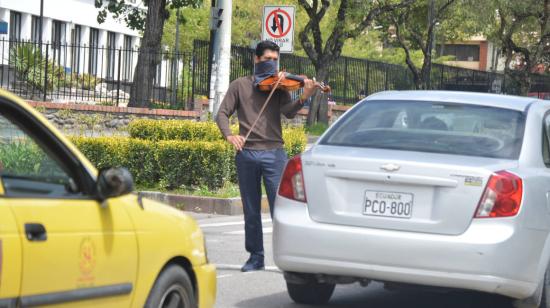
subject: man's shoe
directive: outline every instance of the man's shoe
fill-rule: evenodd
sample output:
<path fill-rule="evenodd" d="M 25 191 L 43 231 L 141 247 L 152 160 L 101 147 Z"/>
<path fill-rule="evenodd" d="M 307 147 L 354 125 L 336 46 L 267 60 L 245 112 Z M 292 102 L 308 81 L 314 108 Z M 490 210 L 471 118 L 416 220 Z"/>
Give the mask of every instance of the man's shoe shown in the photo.
<path fill-rule="evenodd" d="M 264 270 L 265 268 L 264 261 L 264 257 L 260 255 L 258 255 L 252 254 L 248 260 L 241 269 L 242 272 L 246 272 Z"/>

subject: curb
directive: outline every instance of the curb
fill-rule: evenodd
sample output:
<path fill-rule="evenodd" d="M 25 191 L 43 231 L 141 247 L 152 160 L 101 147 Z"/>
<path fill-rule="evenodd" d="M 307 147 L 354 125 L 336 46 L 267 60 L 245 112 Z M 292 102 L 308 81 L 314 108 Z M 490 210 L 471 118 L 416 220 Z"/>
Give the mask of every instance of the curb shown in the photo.
<path fill-rule="evenodd" d="M 243 210 L 242 203 L 240 198 L 222 198 L 182 195 L 150 191 L 142 191 L 140 193 L 143 197 L 163 203 L 185 211 L 189 211 L 199 213 L 203 213 L 223 215 L 243 215 Z M 262 197 L 262 213 L 269 213 L 269 208 L 266 196 Z"/>

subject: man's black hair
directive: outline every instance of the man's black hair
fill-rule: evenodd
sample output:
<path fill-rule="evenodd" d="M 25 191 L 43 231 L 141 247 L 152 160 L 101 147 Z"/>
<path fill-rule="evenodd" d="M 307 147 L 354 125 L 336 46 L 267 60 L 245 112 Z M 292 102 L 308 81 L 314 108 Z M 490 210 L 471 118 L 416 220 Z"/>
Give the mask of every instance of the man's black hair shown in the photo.
<path fill-rule="evenodd" d="M 261 57 L 264 54 L 265 50 L 269 50 L 276 51 L 278 54 L 280 49 L 278 45 L 271 41 L 265 40 L 258 43 L 255 50 L 255 54 L 257 57 Z"/>

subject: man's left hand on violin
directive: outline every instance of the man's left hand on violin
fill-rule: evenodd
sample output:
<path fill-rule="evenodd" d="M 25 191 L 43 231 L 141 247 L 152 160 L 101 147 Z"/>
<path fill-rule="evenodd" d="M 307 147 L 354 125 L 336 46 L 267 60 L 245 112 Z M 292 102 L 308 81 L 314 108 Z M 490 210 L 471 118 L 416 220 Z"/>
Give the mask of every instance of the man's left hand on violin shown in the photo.
<path fill-rule="evenodd" d="M 300 96 L 300 102 L 303 103 L 314 94 L 317 88 L 316 82 L 314 80 L 310 79 L 305 79 L 304 82 L 303 92 Z"/>

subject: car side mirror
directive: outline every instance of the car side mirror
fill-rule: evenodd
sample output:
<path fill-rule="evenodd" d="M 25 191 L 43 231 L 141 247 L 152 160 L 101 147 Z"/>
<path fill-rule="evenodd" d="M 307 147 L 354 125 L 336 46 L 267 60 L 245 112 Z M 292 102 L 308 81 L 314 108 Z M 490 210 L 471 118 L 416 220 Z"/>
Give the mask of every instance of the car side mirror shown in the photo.
<path fill-rule="evenodd" d="M 130 172 L 125 168 L 108 168 L 100 171 L 97 181 L 96 187 L 97 195 L 100 201 L 103 201 L 109 198 L 116 197 L 124 195 L 131 193 L 134 189 L 134 185 L 133 178 Z"/>

